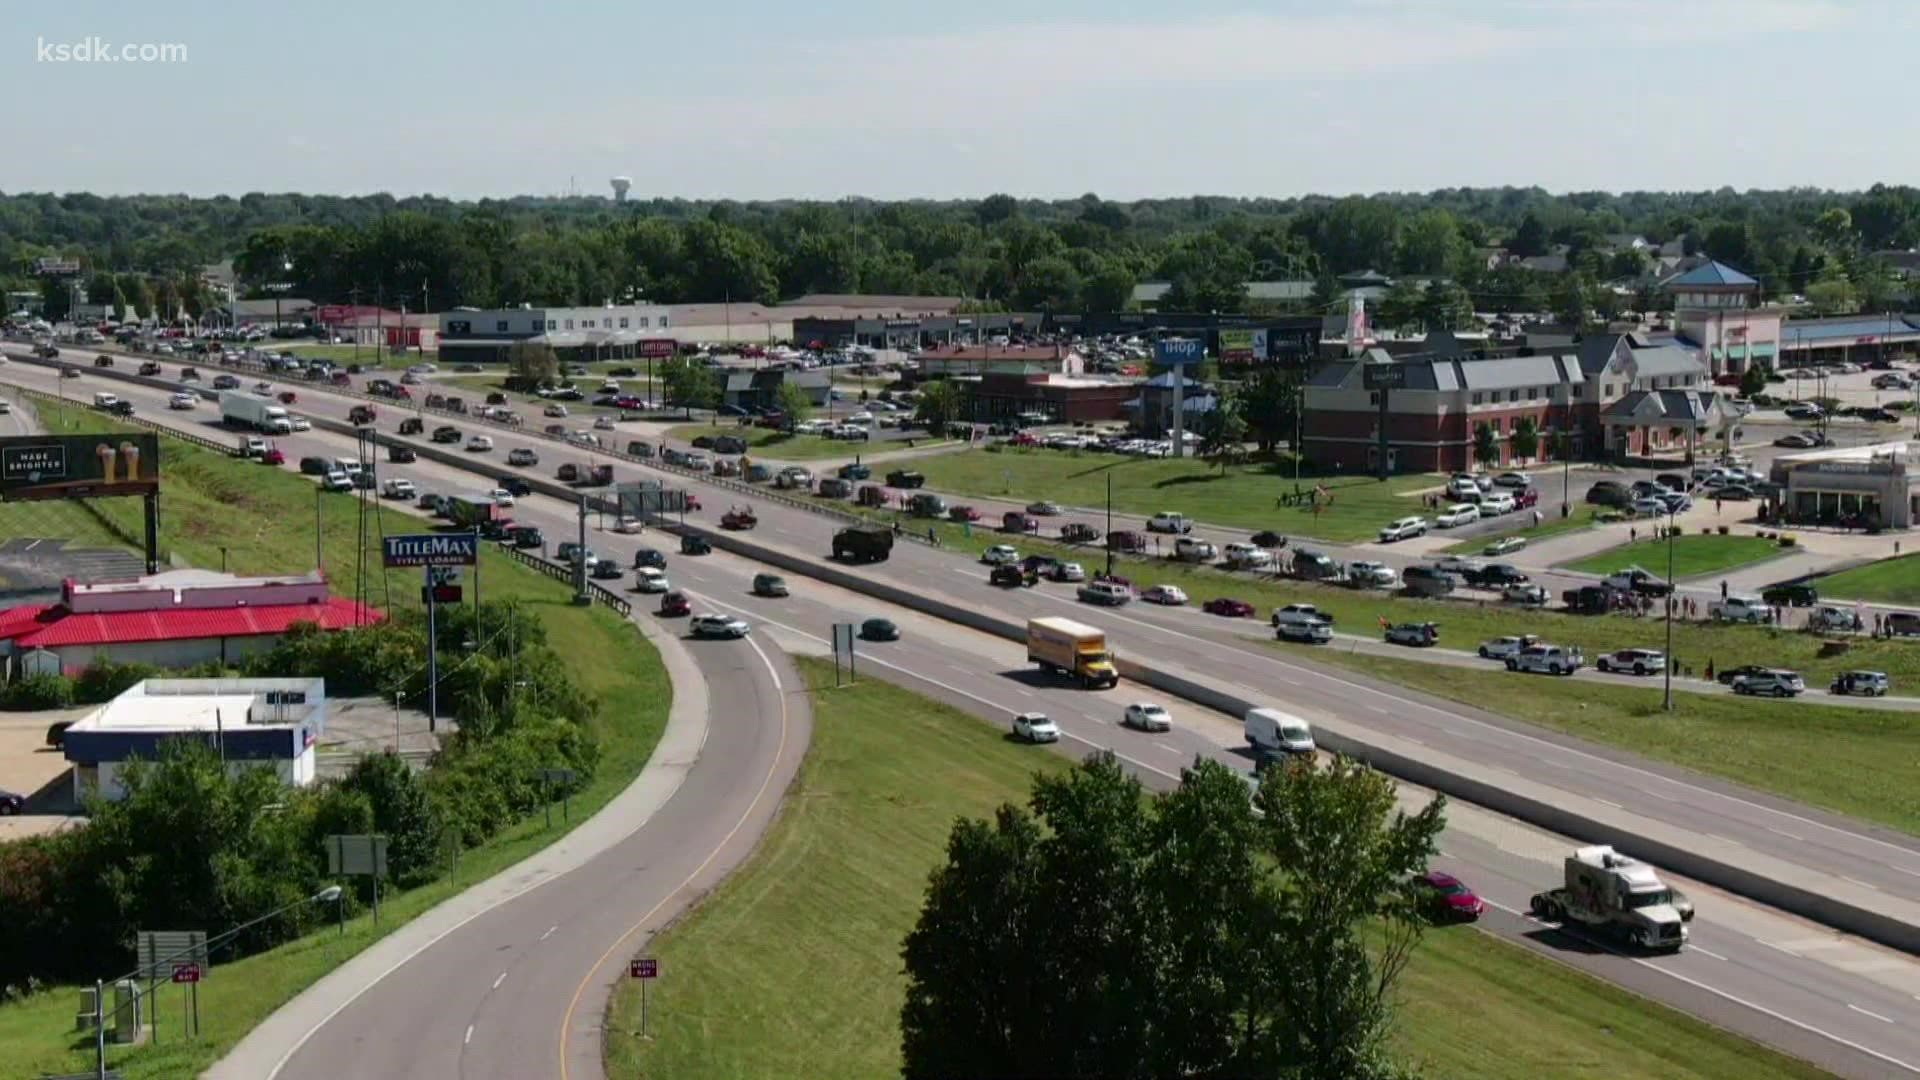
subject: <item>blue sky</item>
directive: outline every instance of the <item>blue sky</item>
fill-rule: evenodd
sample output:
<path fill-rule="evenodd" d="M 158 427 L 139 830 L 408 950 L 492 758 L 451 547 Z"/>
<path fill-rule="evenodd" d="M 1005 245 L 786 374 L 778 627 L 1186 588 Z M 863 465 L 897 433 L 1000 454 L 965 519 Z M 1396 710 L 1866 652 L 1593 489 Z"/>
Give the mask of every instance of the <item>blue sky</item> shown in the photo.
<path fill-rule="evenodd" d="M 9 105 L 4 191 L 437 193 L 460 198 L 605 190 L 609 175 L 631 175 L 636 193 L 699 197 L 966 197 L 1001 191 L 1038 196 L 1279 195 L 1535 183 L 1553 190 L 1815 186 L 1853 188 L 1920 177 L 1906 50 L 1920 21 L 1914 0 L 1325 0 L 1318 2 L 979 0 L 941 6 L 846 0 L 688 5 L 580 0 L 552 3 L 340 0 L 302 8 L 189 0 L 172 4 L 81 1 L 14 11 L 0 25 L 0 99 Z M 41 46 L 94 38 L 113 44 L 182 43 L 184 64 L 43 62 Z"/>

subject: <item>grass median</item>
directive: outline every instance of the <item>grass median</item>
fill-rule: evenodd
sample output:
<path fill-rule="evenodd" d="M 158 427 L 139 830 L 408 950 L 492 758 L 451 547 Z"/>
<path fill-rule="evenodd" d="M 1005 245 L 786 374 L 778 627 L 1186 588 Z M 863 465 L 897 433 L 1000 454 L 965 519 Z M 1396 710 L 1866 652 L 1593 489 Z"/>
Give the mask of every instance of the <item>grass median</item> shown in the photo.
<path fill-rule="evenodd" d="M 199 989 L 203 1035 L 191 1044 L 178 1035 L 183 998 L 178 988 L 164 990 L 159 1005 L 163 1028 L 157 1045 L 109 1050 L 109 1064 L 129 1080 L 192 1077 L 209 1065 L 280 1005 L 387 933 L 466 887 L 537 852 L 573 827 L 532 817 L 461 855 L 447 877 L 383 900 L 378 928 L 368 916 L 350 921 L 343 936 L 332 928 L 232 963 L 216 963 Z M 264 574 L 306 570 L 313 560 L 316 513 L 321 527 L 322 555 L 334 593 L 353 596 L 359 560 L 358 502 L 346 495 L 315 495 L 311 482 L 292 473 L 162 439 L 162 541 L 178 560 L 202 567 L 220 567 L 223 547 L 231 571 Z M 657 654 L 634 626 L 603 607 L 575 607 L 567 587 L 485 548 L 478 578 L 483 600 L 515 600 L 540 618 L 557 653 L 599 705 L 590 722 L 602 753 L 592 782 L 572 800 L 572 824 L 585 820 L 627 786 L 645 763 L 664 728 L 672 691 Z M 56 987 L 0 1010 L 0 1073 L 10 1076 L 84 1071 L 92 1067 L 91 1041 L 71 1031 L 78 987 Z M 385 509 L 369 519 L 368 591 L 375 606 L 401 608 L 419 605 L 418 571 L 379 571 L 379 534 L 423 531 L 426 521 Z M 102 511 L 139 520 L 139 499 L 97 500 Z M 99 414 L 73 409 L 73 430 L 112 430 Z"/>
<path fill-rule="evenodd" d="M 1517 528 L 1510 531 L 1485 534 L 1453 544 L 1444 549 L 1447 554 L 1481 555 L 1486 547 L 1498 538 L 1516 537 L 1531 542 L 1586 529 L 1596 524 L 1597 508 L 1586 505 L 1578 505 L 1565 517 L 1544 512 L 1541 525 Z M 1516 524 L 1532 520 L 1527 512 L 1521 511 L 1511 515 L 1508 519 Z"/>
<path fill-rule="evenodd" d="M 1755 536 L 1695 533 L 1675 536 L 1670 543 L 1664 539 L 1648 539 L 1621 545 L 1563 564 L 1561 569 L 1603 575 L 1636 566 L 1665 577 L 1671 549 L 1673 578 L 1680 580 L 1721 573 L 1794 550 Z"/>
<path fill-rule="evenodd" d="M 605 1039 L 611 1078 L 773 1076 L 884 1077 L 899 1073 L 900 941 L 917 917 L 928 873 L 940 862 L 955 817 L 988 815 L 999 803 L 1025 800 L 1032 771 L 1065 769 L 1068 758 L 1008 742 L 1000 730 L 952 708 L 878 681 L 833 690 L 829 667 L 803 660 L 814 687 L 815 722 L 808 757 L 777 821 L 753 859 L 656 944 L 662 975 L 648 991 L 648 1041 L 639 1040 L 638 989 L 625 980 L 615 993 Z M 1430 932 L 1403 979 L 1396 1050 L 1439 1075 L 1522 1079 L 1601 1070 L 1613 1079 L 1821 1075 L 1815 1070 L 1466 926 Z"/>
<path fill-rule="evenodd" d="M 1210 524 L 1242 527 L 1250 533 L 1267 530 L 1337 542 L 1374 539 L 1382 525 L 1395 518 L 1428 513 L 1417 492 L 1440 489 L 1445 479 L 1434 475 L 1396 475 L 1383 482 L 1366 476 L 1303 474 L 1301 489 L 1325 488 L 1316 510 L 1307 504 L 1282 505 L 1281 499 L 1296 490 L 1291 458 L 1261 458 L 1225 469 L 1200 459 L 1150 459 L 1098 453 L 1027 448 L 994 449 L 982 449 L 930 458 L 916 466 L 927 478 L 927 487 L 947 493 L 1029 501 L 1045 499 L 1082 507 L 1104 506 L 1110 479 L 1114 509 L 1135 517 L 1173 510 Z"/>
<path fill-rule="evenodd" d="M 1817 579 L 1813 583 L 1824 598 L 1893 604 L 1920 604 L 1920 555 L 1908 555 L 1885 559 Z"/>

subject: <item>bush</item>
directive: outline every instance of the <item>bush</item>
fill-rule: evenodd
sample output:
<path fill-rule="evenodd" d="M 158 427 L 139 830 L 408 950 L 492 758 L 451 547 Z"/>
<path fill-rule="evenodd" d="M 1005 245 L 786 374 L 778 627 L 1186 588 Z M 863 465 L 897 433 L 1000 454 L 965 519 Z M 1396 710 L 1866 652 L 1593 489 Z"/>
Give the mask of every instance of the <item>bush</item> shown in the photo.
<path fill-rule="evenodd" d="M 99 656 L 72 681 L 72 697 L 75 704 L 99 704 L 107 702 L 144 680 L 166 674 L 160 667 L 143 663 L 118 663 Z"/>
<path fill-rule="evenodd" d="M 1729 527 L 1725 525 L 1718 525 L 1717 530 L 1719 535 L 1724 536 L 1729 535 Z"/>
<path fill-rule="evenodd" d="M 1797 543 L 1797 539 L 1794 535 L 1784 534 L 1779 536 L 1778 543 L 1783 547 L 1794 547 Z"/>
<path fill-rule="evenodd" d="M 62 675 L 48 674 L 36 674 L 14 679 L 6 688 L 0 699 L 0 707 L 10 710 L 34 711 L 70 707 L 74 702 L 73 681 Z"/>

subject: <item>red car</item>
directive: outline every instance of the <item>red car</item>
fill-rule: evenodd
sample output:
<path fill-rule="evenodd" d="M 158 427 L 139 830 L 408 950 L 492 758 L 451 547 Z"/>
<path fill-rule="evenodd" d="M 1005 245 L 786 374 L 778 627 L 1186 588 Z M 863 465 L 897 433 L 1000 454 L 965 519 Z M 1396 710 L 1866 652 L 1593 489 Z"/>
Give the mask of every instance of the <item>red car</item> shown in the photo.
<path fill-rule="evenodd" d="M 731 530 L 749 530 L 757 526 L 757 517 L 749 510 L 736 508 L 729 511 L 723 515 L 721 523 L 723 528 Z"/>
<path fill-rule="evenodd" d="M 297 394 L 291 391 L 283 391 L 278 396 L 278 400 L 283 404 L 294 404 L 297 400 Z"/>
<path fill-rule="evenodd" d="M 285 457 L 282 451 L 277 448 L 269 448 L 262 458 L 263 465 L 278 466 L 285 464 Z"/>
<path fill-rule="evenodd" d="M 703 508 L 697 496 L 691 493 L 683 493 L 683 499 L 686 511 L 701 511 Z"/>
<path fill-rule="evenodd" d="M 1255 613 L 1255 607 L 1247 602 L 1232 598 L 1218 597 L 1205 602 L 1203 609 L 1206 613 L 1230 617 L 1252 617 Z"/>
<path fill-rule="evenodd" d="M 1530 509 L 1536 506 L 1539 501 L 1539 493 L 1531 487 L 1517 494 L 1515 504 L 1516 510 Z"/>
<path fill-rule="evenodd" d="M 667 593 L 663 596 L 659 611 L 662 616 L 686 616 L 690 614 L 691 608 L 690 601 L 683 593 L 675 591 Z"/>
<path fill-rule="evenodd" d="M 950 507 L 948 514 L 949 520 L 959 522 L 976 522 L 981 520 L 981 512 L 971 506 L 962 505 Z"/>
<path fill-rule="evenodd" d="M 1418 895 L 1432 917 L 1438 920 L 1477 920 L 1487 905 L 1471 889 L 1452 875 L 1439 871 L 1430 871 L 1415 878 L 1413 884 Z"/>

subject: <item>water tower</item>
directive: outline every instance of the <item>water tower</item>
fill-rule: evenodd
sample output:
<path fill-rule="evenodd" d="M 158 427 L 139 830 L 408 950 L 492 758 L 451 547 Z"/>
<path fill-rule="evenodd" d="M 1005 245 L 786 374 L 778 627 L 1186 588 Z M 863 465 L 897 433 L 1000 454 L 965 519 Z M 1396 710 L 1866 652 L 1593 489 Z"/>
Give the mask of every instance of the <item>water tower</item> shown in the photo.
<path fill-rule="evenodd" d="M 614 176 L 610 181 L 616 202 L 624 202 L 632 183 L 631 178 L 624 176 Z"/>

